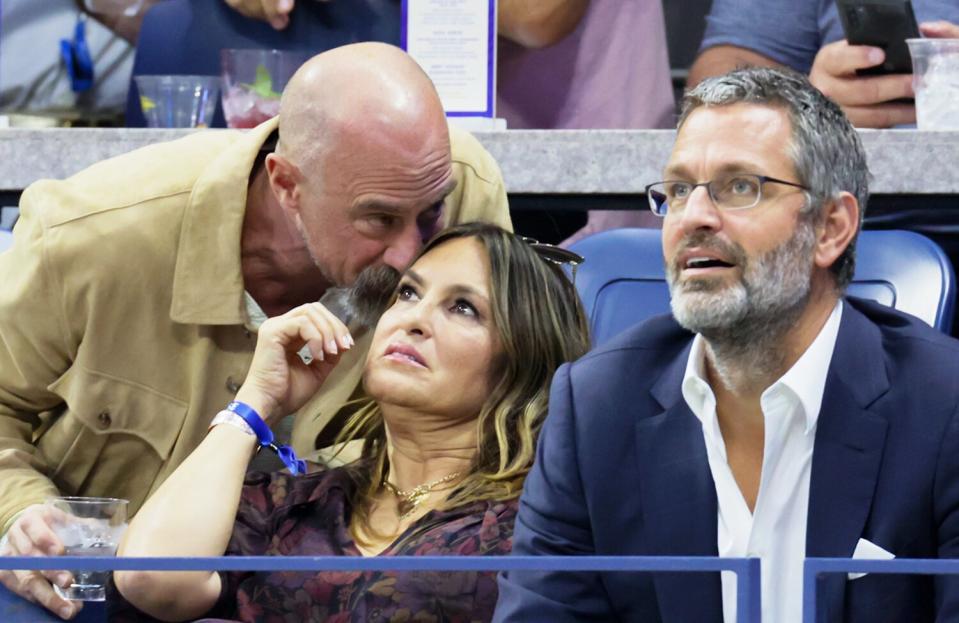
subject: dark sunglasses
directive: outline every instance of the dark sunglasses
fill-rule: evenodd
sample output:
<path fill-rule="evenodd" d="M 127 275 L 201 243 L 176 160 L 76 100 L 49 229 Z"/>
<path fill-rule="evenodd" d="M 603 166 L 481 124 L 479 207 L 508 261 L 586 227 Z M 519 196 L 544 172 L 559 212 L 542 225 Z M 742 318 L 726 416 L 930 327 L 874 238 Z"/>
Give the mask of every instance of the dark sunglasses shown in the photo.
<path fill-rule="evenodd" d="M 547 261 L 561 266 L 568 265 L 574 268 L 586 261 L 584 257 L 567 249 L 546 243 L 542 243 L 535 239 L 523 236 L 519 236 L 521 240 L 526 243 L 541 257 Z"/>
<path fill-rule="evenodd" d="M 567 249 L 546 243 L 542 243 L 535 239 L 523 236 L 518 237 L 533 249 L 541 258 L 550 263 L 561 267 L 570 266 L 570 284 L 575 286 L 577 267 L 585 261 L 584 257 Z"/>

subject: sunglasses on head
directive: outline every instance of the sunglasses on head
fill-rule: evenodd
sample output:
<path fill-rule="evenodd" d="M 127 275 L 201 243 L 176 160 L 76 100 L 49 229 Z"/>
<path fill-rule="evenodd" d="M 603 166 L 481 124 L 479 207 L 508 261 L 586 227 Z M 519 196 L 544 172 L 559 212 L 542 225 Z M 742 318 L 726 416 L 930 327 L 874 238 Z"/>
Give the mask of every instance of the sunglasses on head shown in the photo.
<path fill-rule="evenodd" d="M 548 262 L 562 266 L 567 265 L 575 267 L 581 264 L 585 261 L 584 257 L 567 249 L 546 243 L 542 243 L 535 239 L 528 237 L 520 236 L 520 239 L 527 244 L 541 257 Z"/>
<path fill-rule="evenodd" d="M 575 286 L 577 267 L 585 261 L 584 257 L 567 249 L 546 243 L 542 243 L 535 239 L 523 236 L 518 237 L 528 245 L 544 260 L 559 267 L 570 266 L 570 283 Z"/>

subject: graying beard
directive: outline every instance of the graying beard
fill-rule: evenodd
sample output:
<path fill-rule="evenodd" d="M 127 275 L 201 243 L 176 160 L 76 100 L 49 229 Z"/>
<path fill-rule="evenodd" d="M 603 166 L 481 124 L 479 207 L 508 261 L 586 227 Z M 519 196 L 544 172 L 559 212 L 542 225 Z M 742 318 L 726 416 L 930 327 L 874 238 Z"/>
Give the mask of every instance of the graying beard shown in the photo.
<path fill-rule="evenodd" d="M 726 325 L 686 327 L 701 334 L 707 342 L 707 356 L 721 383 L 731 391 L 740 392 L 765 388 L 784 373 L 786 354 L 783 348 L 782 339 L 800 318 L 808 303 L 810 295 L 811 253 L 815 243 L 815 230 L 812 222 L 801 216 L 795 237 L 757 260 L 756 270 L 752 271 L 757 279 L 757 283 L 751 284 L 745 279 L 747 308 L 743 314 Z"/>
<path fill-rule="evenodd" d="M 742 392 L 766 388 L 784 373 L 786 354 L 782 346 L 782 338 L 796 322 L 805 308 L 809 298 L 808 291 L 791 306 L 777 309 L 765 314 L 747 313 L 740 322 L 729 328 L 708 330 L 702 333 L 707 343 L 707 356 L 720 381 L 730 391 Z"/>
<path fill-rule="evenodd" d="M 360 337 L 375 325 L 386 308 L 396 288 L 400 278 L 399 272 L 389 266 L 383 265 L 368 268 L 361 272 L 352 286 L 328 288 L 319 301 L 347 326 L 354 338 Z"/>

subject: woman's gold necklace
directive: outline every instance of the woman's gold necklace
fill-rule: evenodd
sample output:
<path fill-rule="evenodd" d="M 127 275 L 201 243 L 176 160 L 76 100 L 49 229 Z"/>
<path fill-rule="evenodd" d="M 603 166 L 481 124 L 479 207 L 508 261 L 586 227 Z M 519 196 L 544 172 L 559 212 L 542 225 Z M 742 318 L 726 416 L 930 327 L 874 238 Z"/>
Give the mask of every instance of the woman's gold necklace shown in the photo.
<path fill-rule="evenodd" d="M 397 511 L 400 519 L 404 519 L 410 516 L 421 502 L 426 499 L 435 488 L 452 480 L 459 476 L 460 472 L 456 471 L 446 475 L 441 478 L 428 483 L 421 484 L 409 490 L 400 490 L 386 479 L 382 480 L 382 485 L 392 493 L 397 499 Z"/>

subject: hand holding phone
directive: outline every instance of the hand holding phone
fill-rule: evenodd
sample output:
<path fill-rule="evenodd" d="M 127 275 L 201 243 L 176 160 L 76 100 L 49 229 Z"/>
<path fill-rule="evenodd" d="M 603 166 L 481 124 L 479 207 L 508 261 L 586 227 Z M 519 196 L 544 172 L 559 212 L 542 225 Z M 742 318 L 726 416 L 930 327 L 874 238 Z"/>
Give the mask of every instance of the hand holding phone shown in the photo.
<path fill-rule="evenodd" d="M 837 7 L 849 38 L 822 47 L 816 57 L 810 73 L 810 82 L 840 105 L 856 127 L 882 128 L 915 123 L 911 69 L 911 61 L 905 41 L 906 36 L 918 35 L 918 30 L 912 31 L 915 24 L 909 0 L 837 0 Z"/>
<path fill-rule="evenodd" d="M 858 127 L 882 128 L 905 124 L 915 123 L 915 110 L 913 105 L 901 100 L 913 97 L 912 74 L 896 74 L 873 76 L 859 76 L 856 70 L 874 66 L 882 61 L 884 55 L 881 49 L 867 46 L 852 46 L 845 39 L 824 46 L 817 54 L 809 76 L 811 83 L 840 106 L 853 124 Z"/>
<path fill-rule="evenodd" d="M 912 66 L 909 51 L 905 41 L 909 38 L 917 38 L 921 36 L 910 0 L 836 0 L 837 7 L 848 44 L 872 46 L 882 49 L 885 55 L 884 60 L 874 66 L 856 70 L 859 75 L 880 75 L 894 73 L 912 73 Z"/>

